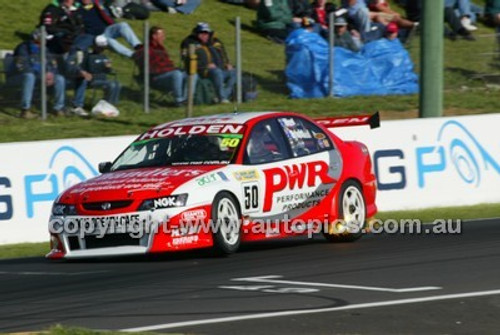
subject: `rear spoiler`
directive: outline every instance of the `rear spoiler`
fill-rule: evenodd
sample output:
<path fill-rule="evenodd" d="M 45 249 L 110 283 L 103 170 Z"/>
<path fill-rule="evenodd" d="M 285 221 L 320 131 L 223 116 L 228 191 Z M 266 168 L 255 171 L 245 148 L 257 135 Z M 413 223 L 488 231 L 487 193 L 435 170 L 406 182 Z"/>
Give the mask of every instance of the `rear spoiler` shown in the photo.
<path fill-rule="evenodd" d="M 341 117 L 314 118 L 314 120 L 318 123 L 322 125 L 327 128 L 345 127 L 352 126 L 369 125 L 371 129 L 380 127 L 380 118 L 378 110 L 377 112 L 371 115 L 361 115 Z"/>

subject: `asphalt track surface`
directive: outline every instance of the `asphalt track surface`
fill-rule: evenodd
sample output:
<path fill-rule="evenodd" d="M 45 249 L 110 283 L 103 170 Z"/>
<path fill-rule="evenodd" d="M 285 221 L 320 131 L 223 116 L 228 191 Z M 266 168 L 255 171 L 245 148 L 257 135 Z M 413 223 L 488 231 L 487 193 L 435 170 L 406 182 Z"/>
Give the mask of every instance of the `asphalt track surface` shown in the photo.
<path fill-rule="evenodd" d="M 212 334 L 330 334 L 334 333 L 395 334 L 498 334 L 500 330 L 500 219 L 463 223 L 461 235 L 402 235 L 374 234 L 365 236 L 355 243 L 331 244 L 319 237 L 313 239 L 299 238 L 244 245 L 241 251 L 231 257 L 219 258 L 206 251 L 171 254 L 155 257 L 142 257 L 71 262 L 51 262 L 41 258 L 0 261 L 0 332 L 19 332 L 45 329 L 54 324 L 116 330 Z"/>

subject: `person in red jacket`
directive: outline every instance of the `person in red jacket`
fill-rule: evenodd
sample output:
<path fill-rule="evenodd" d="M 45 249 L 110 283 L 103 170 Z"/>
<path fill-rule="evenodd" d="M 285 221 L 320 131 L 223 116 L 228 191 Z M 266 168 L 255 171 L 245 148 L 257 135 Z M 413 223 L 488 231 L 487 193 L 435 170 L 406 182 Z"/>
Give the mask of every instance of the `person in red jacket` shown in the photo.
<path fill-rule="evenodd" d="M 164 45 L 165 37 L 165 31 L 160 27 L 154 26 L 150 28 L 149 35 L 150 46 L 149 53 L 150 79 L 152 88 L 172 93 L 175 99 L 175 106 L 178 107 L 184 104 L 187 98 L 187 74 L 176 67 L 170 58 L 168 53 Z M 133 57 L 140 70 L 143 71 L 145 54 L 143 46 L 135 52 Z"/>
<path fill-rule="evenodd" d="M 125 22 L 116 23 L 103 5 L 97 0 L 81 0 L 82 6 L 77 10 L 78 15 L 82 18 L 84 27 L 85 33 L 94 37 L 101 35 L 106 37 L 109 47 L 114 51 L 124 56 L 129 57 L 133 56 L 134 51 L 120 43 L 117 38 L 123 37 L 134 49 L 138 49 L 142 45 L 130 26 Z"/>

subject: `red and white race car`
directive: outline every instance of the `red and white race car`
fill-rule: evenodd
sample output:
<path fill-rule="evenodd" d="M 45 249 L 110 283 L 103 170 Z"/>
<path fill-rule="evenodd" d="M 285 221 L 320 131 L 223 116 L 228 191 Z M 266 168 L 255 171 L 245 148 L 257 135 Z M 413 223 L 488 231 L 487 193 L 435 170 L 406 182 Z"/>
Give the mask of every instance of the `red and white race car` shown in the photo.
<path fill-rule="evenodd" d="M 142 254 L 211 247 L 227 254 L 235 252 L 242 242 L 316 233 L 322 233 L 330 241 L 353 241 L 361 236 L 367 218 L 376 214 L 376 181 L 367 147 L 361 143 L 353 141 L 344 142 L 328 130 L 333 127 L 368 124 L 378 127 L 378 115 L 314 119 L 292 112 L 248 112 L 199 117 L 170 122 L 153 127 L 139 137 L 113 162 L 100 163 L 99 168 L 101 175 L 67 189 L 54 202 L 49 227 L 51 238 L 51 250 L 47 257 L 53 259 Z"/>

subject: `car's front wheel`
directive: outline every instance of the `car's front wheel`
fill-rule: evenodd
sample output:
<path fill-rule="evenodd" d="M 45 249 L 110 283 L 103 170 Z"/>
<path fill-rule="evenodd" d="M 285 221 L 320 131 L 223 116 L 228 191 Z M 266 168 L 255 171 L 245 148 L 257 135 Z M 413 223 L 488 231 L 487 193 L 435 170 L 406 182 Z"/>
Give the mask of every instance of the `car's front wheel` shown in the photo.
<path fill-rule="evenodd" d="M 338 205 L 338 220 L 332 223 L 324 235 L 326 239 L 332 242 L 351 242 L 357 240 L 362 236 L 366 221 L 366 209 L 364 197 L 359 184 L 354 181 L 350 180 L 344 183 L 339 193 L 337 207 Z"/>
<path fill-rule="evenodd" d="M 226 192 L 221 192 L 216 196 L 212 205 L 212 218 L 214 246 L 219 253 L 226 254 L 230 254 L 236 252 L 239 247 L 241 240 L 241 217 L 238 205 L 236 199 L 230 194 Z"/>

